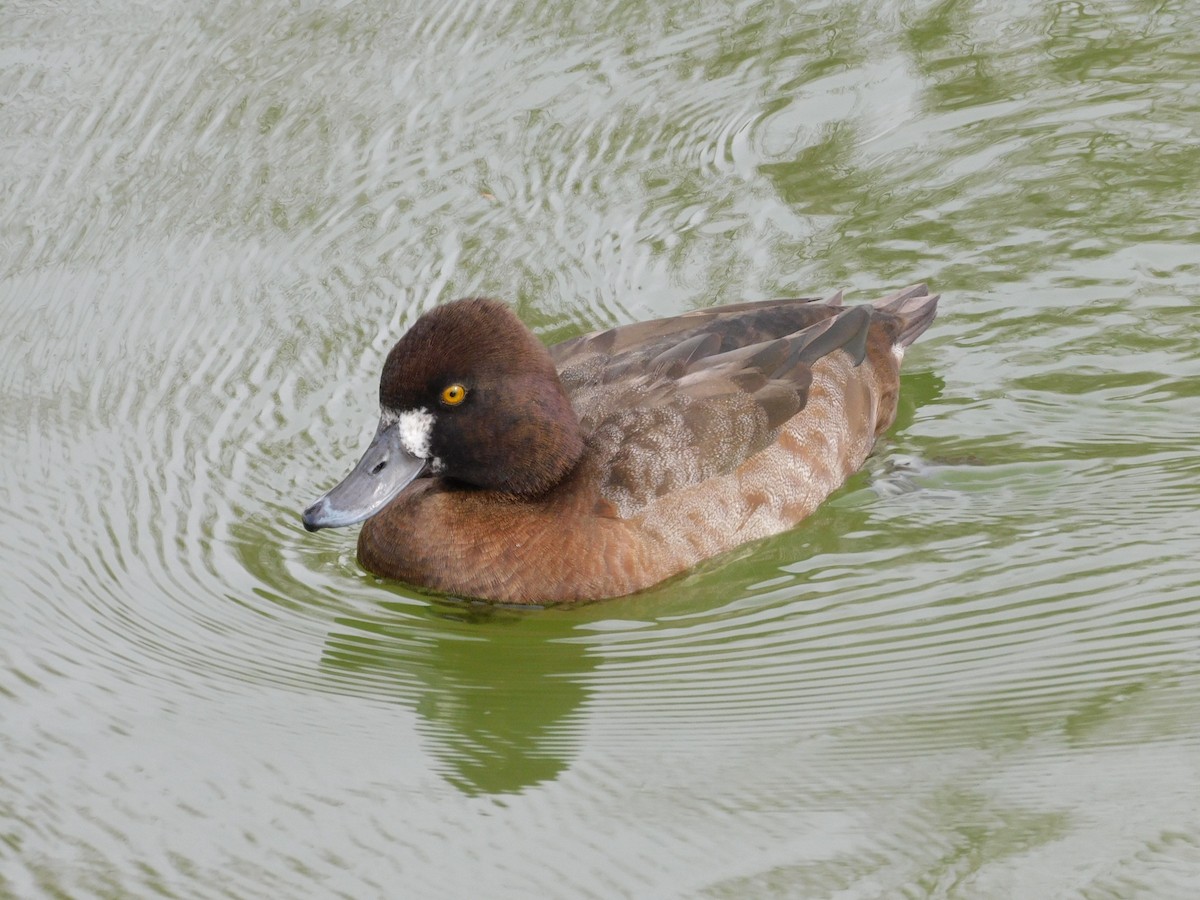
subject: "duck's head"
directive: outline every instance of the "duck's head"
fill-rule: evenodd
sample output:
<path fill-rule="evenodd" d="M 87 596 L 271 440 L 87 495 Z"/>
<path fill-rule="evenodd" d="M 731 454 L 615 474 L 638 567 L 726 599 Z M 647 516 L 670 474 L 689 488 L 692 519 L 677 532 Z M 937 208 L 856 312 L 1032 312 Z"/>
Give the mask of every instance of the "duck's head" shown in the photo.
<path fill-rule="evenodd" d="M 358 523 L 380 511 L 416 478 L 427 471 L 464 484 L 521 496 L 538 496 L 565 478 L 584 450 L 580 425 L 546 349 L 503 303 L 486 299 L 465 299 L 442 305 L 423 315 L 389 352 L 380 381 L 381 418 L 375 435 L 358 464 L 344 480 L 304 511 L 303 523 L 309 531 Z"/>

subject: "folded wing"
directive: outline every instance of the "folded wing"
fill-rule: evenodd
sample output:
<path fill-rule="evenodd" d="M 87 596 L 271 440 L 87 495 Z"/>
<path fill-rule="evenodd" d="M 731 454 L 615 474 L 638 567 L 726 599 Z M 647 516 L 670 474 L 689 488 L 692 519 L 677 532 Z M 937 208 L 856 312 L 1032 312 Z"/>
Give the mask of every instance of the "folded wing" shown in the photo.
<path fill-rule="evenodd" d="M 806 299 L 752 303 L 701 311 L 671 320 L 640 323 L 581 337 L 551 349 L 604 476 L 601 495 L 624 517 L 634 516 L 659 496 L 731 471 L 771 443 L 782 425 L 805 408 L 813 366 L 822 357 L 842 349 L 858 365 L 864 359 L 874 308 L 868 305 L 842 309 L 839 294 L 824 303 Z"/>

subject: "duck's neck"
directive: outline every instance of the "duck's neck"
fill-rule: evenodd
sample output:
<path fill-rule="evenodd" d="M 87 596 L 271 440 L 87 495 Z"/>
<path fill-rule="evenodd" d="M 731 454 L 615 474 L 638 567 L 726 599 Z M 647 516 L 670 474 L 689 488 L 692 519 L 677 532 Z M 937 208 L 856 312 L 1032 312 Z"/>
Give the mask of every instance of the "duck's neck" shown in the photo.
<path fill-rule="evenodd" d="M 579 420 L 547 356 L 548 371 L 530 377 L 530 385 L 516 384 L 510 386 L 511 396 L 521 399 L 513 405 L 506 425 L 496 437 L 497 445 L 493 448 L 492 459 L 507 462 L 494 482 L 480 485 L 524 497 L 536 497 L 544 494 L 563 481 L 576 467 L 584 453 L 585 445 Z"/>

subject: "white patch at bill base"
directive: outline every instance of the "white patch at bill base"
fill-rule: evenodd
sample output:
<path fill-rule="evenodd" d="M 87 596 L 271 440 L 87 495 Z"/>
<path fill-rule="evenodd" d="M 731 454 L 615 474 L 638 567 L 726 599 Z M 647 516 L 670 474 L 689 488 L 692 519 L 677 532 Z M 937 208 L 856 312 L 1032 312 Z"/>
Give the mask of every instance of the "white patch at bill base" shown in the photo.
<path fill-rule="evenodd" d="M 435 416 L 425 408 L 397 412 L 390 410 L 384 410 L 383 417 L 393 416 L 398 428 L 398 437 L 405 450 L 415 457 L 428 460 L 430 453 L 432 430 Z"/>

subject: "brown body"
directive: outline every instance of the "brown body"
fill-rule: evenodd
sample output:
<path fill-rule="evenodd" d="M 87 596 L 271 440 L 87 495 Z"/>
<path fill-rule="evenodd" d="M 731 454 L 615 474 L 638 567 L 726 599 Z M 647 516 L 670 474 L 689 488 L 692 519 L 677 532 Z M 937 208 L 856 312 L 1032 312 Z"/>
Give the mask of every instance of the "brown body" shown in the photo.
<path fill-rule="evenodd" d="M 795 300 L 722 307 L 589 335 L 543 350 L 536 343 L 507 348 L 521 368 L 558 370 L 552 386 L 506 381 L 503 372 L 479 383 L 476 419 L 461 410 L 439 412 L 439 423 L 454 416 L 455 440 L 444 443 L 449 476 L 459 445 L 489 444 L 489 434 L 522 434 L 521 442 L 503 446 L 503 465 L 555 471 L 550 488 L 520 493 L 498 478 L 419 477 L 363 526 L 357 549 L 361 565 L 377 574 L 456 595 L 514 603 L 547 603 L 619 596 L 644 589 L 724 551 L 788 529 L 809 515 L 858 468 L 895 417 L 902 350 L 932 322 L 937 302 L 921 284 L 871 305 L 843 309 L 838 296 L 828 301 Z M 530 401 L 488 429 L 488 386 L 513 384 L 562 420 L 562 404 L 549 395 L 560 390 L 575 414 L 579 449 L 541 452 Z M 475 326 L 473 315 L 515 316 L 491 301 L 462 301 L 461 321 L 445 327 Z M 413 367 L 394 378 L 441 384 L 435 376 Z M 400 342 L 392 355 L 401 361 L 424 350 Z M 491 322 L 487 330 L 503 346 L 516 339 Z M 389 393 L 385 368 L 385 409 Z"/>

